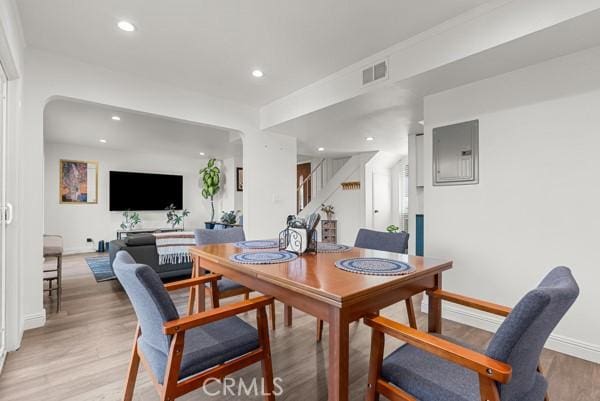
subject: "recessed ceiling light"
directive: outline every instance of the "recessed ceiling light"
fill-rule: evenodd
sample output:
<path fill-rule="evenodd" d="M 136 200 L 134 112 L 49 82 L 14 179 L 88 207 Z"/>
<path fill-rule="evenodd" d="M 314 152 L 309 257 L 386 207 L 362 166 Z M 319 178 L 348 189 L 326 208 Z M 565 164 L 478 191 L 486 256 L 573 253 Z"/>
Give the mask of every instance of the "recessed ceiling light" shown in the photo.
<path fill-rule="evenodd" d="M 424 125 L 424 120 L 422 120 L 418 122 L 420 125 Z"/>
<path fill-rule="evenodd" d="M 121 119 L 120 117 L 115 115 L 115 116 L 110 117 L 112 118 L 112 120 L 116 121 L 120 121 Z"/>
<path fill-rule="evenodd" d="M 118 22 L 117 26 L 122 30 L 126 32 L 132 32 L 136 30 L 136 28 L 131 22 L 124 20 L 122 20 Z"/>
<path fill-rule="evenodd" d="M 260 69 L 256 69 L 252 71 L 252 75 L 257 78 L 260 78 L 264 76 L 264 75 L 263 71 L 259 70 Z"/>
<path fill-rule="evenodd" d="M 374 137 L 366 137 L 365 140 L 368 141 L 373 141 L 374 139 Z"/>
<path fill-rule="evenodd" d="M 205 152 L 199 152 L 200 156 L 205 156 Z"/>
<path fill-rule="evenodd" d="M 107 140 L 105 139 L 100 139 L 99 142 L 102 143 L 107 143 Z"/>
<path fill-rule="evenodd" d="M 320 147 L 317 149 L 319 152 L 323 152 L 325 149 L 326 148 Z"/>

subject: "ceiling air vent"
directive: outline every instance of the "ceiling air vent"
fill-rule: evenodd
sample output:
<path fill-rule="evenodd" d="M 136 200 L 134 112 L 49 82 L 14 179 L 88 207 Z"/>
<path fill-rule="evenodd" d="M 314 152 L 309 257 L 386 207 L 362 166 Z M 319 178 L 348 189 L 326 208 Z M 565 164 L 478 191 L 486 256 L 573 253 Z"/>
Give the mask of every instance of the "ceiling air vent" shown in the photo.
<path fill-rule="evenodd" d="M 385 60 L 367 68 L 363 69 L 362 74 L 362 84 L 366 85 L 379 80 L 387 78 L 387 61 Z"/>

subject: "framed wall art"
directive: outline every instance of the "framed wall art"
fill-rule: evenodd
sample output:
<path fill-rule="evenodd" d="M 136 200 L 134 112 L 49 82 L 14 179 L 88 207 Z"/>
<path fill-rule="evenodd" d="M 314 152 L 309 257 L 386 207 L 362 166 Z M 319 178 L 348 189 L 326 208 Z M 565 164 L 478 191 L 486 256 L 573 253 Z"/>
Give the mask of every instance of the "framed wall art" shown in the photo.
<path fill-rule="evenodd" d="M 61 204 L 96 204 L 98 201 L 98 162 L 92 161 L 60 160 L 59 175 L 59 199 Z"/>
<path fill-rule="evenodd" d="M 236 170 L 236 185 L 237 191 L 243 191 L 243 168 L 239 167 L 237 167 Z"/>

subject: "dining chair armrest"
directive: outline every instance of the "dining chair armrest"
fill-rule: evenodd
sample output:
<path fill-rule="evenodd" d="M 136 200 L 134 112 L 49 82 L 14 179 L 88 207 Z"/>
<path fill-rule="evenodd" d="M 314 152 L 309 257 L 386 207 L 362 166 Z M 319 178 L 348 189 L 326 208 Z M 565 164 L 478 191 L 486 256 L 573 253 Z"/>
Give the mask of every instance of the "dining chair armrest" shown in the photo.
<path fill-rule="evenodd" d="M 512 308 L 488 302 L 442 290 L 436 290 L 432 291 L 428 291 L 427 294 L 432 297 L 441 299 L 450 302 L 497 315 L 506 317 L 512 310 Z"/>
<path fill-rule="evenodd" d="M 243 301 L 230 304 L 217 308 L 194 314 L 164 323 L 163 328 L 163 333 L 170 335 L 220 320 L 256 309 L 263 308 L 274 302 L 274 298 L 269 296 L 262 296 Z"/>
<path fill-rule="evenodd" d="M 364 317 L 364 322 L 373 329 L 401 340 L 415 347 L 435 355 L 450 362 L 454 363 L 476 372 L 483 376 L 504 384 L 509 382 L 512 374 L 512 370 L 511 366 L 505 363 L 494 359 L 480 353 L 435 336 L 414 329 L 381 316 Z"/>
<path fill-rule="evenodd" d="M 202 285 L 209 282 L 215 282 L 222 278 L 222 275 L 216 274 L 206 274 L 199 277 L 182 280 L 169 283 L 164 285 L 168 291 L 172 291 L 184 288 L 186 288 L 198 285 Z"/>

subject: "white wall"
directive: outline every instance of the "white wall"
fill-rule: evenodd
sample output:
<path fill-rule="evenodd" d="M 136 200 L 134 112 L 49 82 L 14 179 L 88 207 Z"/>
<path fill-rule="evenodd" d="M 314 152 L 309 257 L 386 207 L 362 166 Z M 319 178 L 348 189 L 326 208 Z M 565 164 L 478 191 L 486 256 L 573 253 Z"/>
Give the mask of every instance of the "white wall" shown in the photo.
<path fill-rule="evenodd" d="M 325 203 L 332 204 L 335 208 L 335 214 L 334 219 L 338 220 L 337 227 L 338 243 L 349 245 L 353 245 L 359 229 L 365 226 L 364 209 L 361 205 L 364 204 L 364 165 L 362 165 L 349 175 L 346 181 L 361 181 L 361 188 L 358 190 L 342 190 L 341 185 Z M 326 218 L 325 214 L 321 213 L 323 219 Z"/>
<path fill-rule="evenodd" d="M 243 157 L 244 171 L 244 189 L 243 193 L 244 215 L 244 228 L 247 239 L 258 239 L 273 238 L 284 228 L 287 216 L 296 213 L 296 138 L 258 131 L 244 137 Z"/>
<path fill-rule="evenodd" d="M 198 159 L 178 157 L 170 155 L 140 153 L 64 144 L 45 143 L 45 177 L 44 181 L 45 223 L 44 232 L 50 234 L 58 234 L 63 236 L 65 253 L 87 252 L 95 249 L 98 240 L 111 240 L 116 238 L 116 232 L 123 219 L 121 212 L 110 212 L 108 203 L 109 195 L 109 170 L 183 175 L 183 207 L 189 209 L 191 213 L 185 220 L 185 229 L 190 230 L 204 226 L 204 222 L 210 220 L 210 202 L 201 197 L 201 183 L 198 172 L 207 163 L 207 159 Z M 59 159 L 98 161 L 98 203 L 86 205 L 59 204 Z M 142 223 L 136 228 L 153 228 L 168 227 L 164 210 L 154 212 L 140 212 Z M 215 200 L 215 217 L 219 218 L 223 209 L 223 200 L 234 195 L 229 187 L 225 185 Z M 86 244 L 87 237 L 94 239 L 94 244 Z"/>
<path fill-rule="evenodd" d="M 243 208 L 243 191 L 237 191 L 237 183 L 236 179 L 238 167 L 244 167 L 240 157 L 231 157 L 223 160 L 221 170 L 223 174 L 223 184 L 222 182 L 223 193 L 221 194 L 222 210 L 227 211 L 233 210 L 242 212 Z M 215 219 L 220 218 L 221 213 L 217 213 Z"/>
<path fill-rule="evenodd" d="M 445 274 L 444 285 L 448 290 L 512 306 L 554 266 L 565 265 L 571 268 L 581 288 L 581 296 L 556 330 L 547 346 L 600 363 L 600 321 L 596 318 L 600 301 L 598 260 L 597 253 L 600 225 L 600 187 L 598 183 L 600 138 L 598 131 L 600 124 L 600 48 L 596 48 L 428 97 L 425 101 L 425 249 L 427 255 L 451 257 L 454 261 L 454 269 Z M 433 187 L 431 181 L 432 127 L 479 118 L 480 180 L 479 185 Z M 445 317 L 493 330 L 499 322 L 488 316 L 465 314 L 463 308 L 445 309 Z"/>

